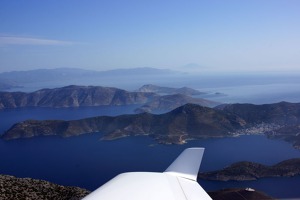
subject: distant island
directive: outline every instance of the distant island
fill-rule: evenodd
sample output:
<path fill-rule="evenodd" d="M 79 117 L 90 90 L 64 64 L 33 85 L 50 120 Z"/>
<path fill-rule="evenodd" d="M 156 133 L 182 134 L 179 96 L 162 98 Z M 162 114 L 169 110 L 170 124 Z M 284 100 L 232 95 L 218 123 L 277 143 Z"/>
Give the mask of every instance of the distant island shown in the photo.
<path fill-rule="evenodd" d="M 185 87 L 179 88 L 165 87 L 149 84 L 145 85 L 144 85 L 136 91 L 141 92 L 150 92 L 165 95 L 179 94 L 186 95 L 190 95 L 188 96 L 194 95 L 198 95 L 207 94 L 191 88 Z"/>
<path fill-rule="evenodd" d="M 189 140 L 195 139 L 217 137 L 229 137 L 238 136 L 242 134 L 267 134 L 270 138 L 279 137 L 292 143 L 295 148 L 300 148 L 300 142 L 298 132 L 293 132 L 294 129 L 290 129 L 291 126 L 296 126 L 300 124 L 300 104 L 294 103 L 281 102 L 280 103 L 260 105 L 246 104 L 234 104 L 219 106 L 215 108 L 210 108 L 193 104 L 186 104 L 167 113 L 157 115 L 146 113 L 127 115 L 123 115 L 112 117 L 104 116 L 87 118 L 78 120 L 65 121 L 63 120 L 27 120 L 14 125 L 2 135 L 3 139 L 29 138 L 36 136 L 59 135 L 57 136 L 67 137 L 96 132 L 100 132 L 104 134 L 102 139 L 111 140 L 128 136 L 147 135 L 155 139 L 157 142 L 167 144 L 182 144 Z"/>
<path fill-rule="evenodd" d="M 272 177 L 291 177 L 300 175 L 300 158 L 286 160 L 272 166 L 268 166 L 257 163 L 251 162 L 241 162 L 235 163 L 221 170 L 209 172 L 201 173 L 197 174 L 199 179 L 213 180 L 222 181 L 232 181 L 230 180 L 239 181 L 245 181 L 256 180 L 261 178 Z"/>
<path fill-rule="evenodd" d="M 132 105 L 140 105 L 141 107 L 136 110 L 137 113 L 146 112 L 166 112 L 188 103 L 192 103 L 204 106 L 212 107 L 221 104 L 219 103 L 199 98 L 195 98 L 182 94 L 177 94 L 162 96 L 153 92 L 132 92 L 112 87 L 90 86 L 83 86 L 71 85 L 65 87 L 50 89 L 43 89 L 33 92 L 28 93 L 22 92 L 0 92 L 0 109 L 9 109 L 27 107 L 52 107 L 56 108 L 67 107 L 101 106 Z M 185 88 L 189 91 L 194 89 Z"/>
<path fill-rule="evenodd" d="M 93 70 L 89 70 L 77 68 L 67 68 L 45 69 L 39 69 L 23 71 L 16 71 L 6 72 L 0 73 L 0 91 L 8 91 L 12 89 L 16 91 L 16 88 L 22 88 L 22 91 L 33 87 L 37 90 L 44 88 L 40 86 L 50 87 L 51 88 L 77 84 L 82 85 L 93 85 L 96 83 L 102 85 L 106 85 L 118 87 L 121 85 L 127 84 L 129 80 L 133 80 L 138 77 L 144 82 L 151 81 L 155 78 L 162 79 L 168 78 L 176 76 L 182 76 L 184 73 L 167 69 L 163 69 L 148 67 L 141 67 L 139 68 L 128 68 L 108 70 L 103 71 Z"/>
<path fill-rule="evenodd" d="M 163 111 L 167 112 L 184 105 L 189 103 L 191 104 L 195 104 L 207 107 L 214 107 L 221 104 L 221 103 L 201 98 L 194 98 L 190 96 L 182 94 L 171 94 L 173 95 L 169 95 L 159 96 L 153 97 L 153 99 L 135 110 L 136 113 L 141 113 L 145 112 L 154 113 L 159 113 Z"/>
<path fill-rule="evenodd" d="M 121 89 L 108 87 L 94 86 L 78 86 L 72 85 L 66 87 L 50 89 L 44 89 L 29 93 L 19 92 L 0 92 L 0 109 L 14 108 L 27 107 L 70 107 L 89 106 L 112 105 L 123 105 L 142 104 L 148 102 L 149 100 L 157 95 L 153 93 L 129 92 Z"/>

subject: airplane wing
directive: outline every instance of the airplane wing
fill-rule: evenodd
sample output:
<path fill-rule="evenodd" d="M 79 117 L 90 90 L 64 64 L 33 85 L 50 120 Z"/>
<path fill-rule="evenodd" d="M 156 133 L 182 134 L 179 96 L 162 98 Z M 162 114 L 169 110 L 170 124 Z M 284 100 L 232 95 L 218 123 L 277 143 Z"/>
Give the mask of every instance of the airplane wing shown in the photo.
<path fill-rule="evenodd" d="M 132 172 L 120 174 L 84 198 L 83 200 L 211 200 L 210 196 L 205 191 L 196 181 L 198 172 L 204 151 L 204 148 L 190 148 L 183 151 L 173 163 L 163 173 L 147 172 Z"/>

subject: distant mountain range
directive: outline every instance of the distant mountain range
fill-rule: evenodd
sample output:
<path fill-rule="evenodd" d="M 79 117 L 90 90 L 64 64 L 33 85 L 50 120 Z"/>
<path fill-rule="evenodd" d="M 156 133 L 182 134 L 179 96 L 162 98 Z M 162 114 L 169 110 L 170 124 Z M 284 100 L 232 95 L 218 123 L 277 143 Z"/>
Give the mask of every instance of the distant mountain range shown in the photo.
<path fill-rule="evenodd" d="M 23 71 L 16 71 L 0 73 L 0 90 L 7 90 L 12 89 L 18 87 L 25 87 L 29 85 L 35 84 L 39 90 L 38 85 L 44 85 L 46 82 L 48 87 L 54 88 L 52 87 L 71 85 L 78 84 L 89 85 L 93 85 L 96 83 L 101 84 L 120 83 L 125 82 L 129 80 L 141 79 L 146 81 L 149 80 L 149 81 L 160 77 L 167 77 L 171 76 L 175 74 L 182 74 L 179 72 L 165 69 L 161 69 L 146 67 L 142 68 L 137 68 L 119 69 L 103 71 L 87 70 L 75 68 L 68 68 L 46 69 L 42 69 Z"/>
<path fill-rule="evenodd" d="M 29 120 L 15 124 L 1 136 L 5 139 L 25 138 L 43 135 L 57 135 L 65 137 L 97 132 L 104 133 L 103 139 L 110 140 L 127 136 L 144 135 L 148 135 L 152 137 L 160 143 L 171 144 L 169 143 L 180 144 L 184 143 L 188 140 L 209 137 L 216 137 L 237 136 L 241 134 L 253 134 L 275 132 L 271 137 L 277 136 L 287 140 L 293 144 L 295 148 L 300 148 L 300 144 L 298 132 L 288 132 L 282 135 L 275 130 L 289 129 L 290 126 L 295 126 L 300 124 L 300 104 L 281 102 L 281 103 L 261 105 L 243 104 L 238 104 L 226 105 L 221 108 L 210 108 L 192 104 L 187 104 L 165 114 L 155 115 L 149 113 L 145 113 L 132 115 L 124 115 L 113 117 L 104 117 L 106 116 L 88 118 L 79 120 L 66 121 L 60 120 L 47 120 L 43 121 Z"/>
<path fill-rule="evenodd" d="M 199 173 L 197 178 L 209 180 L 228 181 L 234 180 L 235 181 L 243 181 L 256 180 L 260 178 L 271 177 L 291 177 L 295 176 L 300 175 L 300 158 L 286 160 L 272 166 L 268 166 L 257 163 L 251 162 L 241 162 L 235 163 L 221 170 L 209 172 Z"/>

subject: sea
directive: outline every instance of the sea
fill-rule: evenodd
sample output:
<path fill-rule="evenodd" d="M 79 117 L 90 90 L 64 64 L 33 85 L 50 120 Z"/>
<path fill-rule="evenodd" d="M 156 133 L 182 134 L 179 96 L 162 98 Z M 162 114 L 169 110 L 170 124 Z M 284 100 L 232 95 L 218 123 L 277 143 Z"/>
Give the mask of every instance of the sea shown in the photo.
<path fill-rule="evenodd" d="M 203 172 L 221 169 L 235 162 L 244 161 L 252 161 L 268 165 L 272 165 L 290 158 L 300 158 L 300 150 L 294 149 L 290 143 L 277 139 L 269 139 L 263 135 L 243 135 L 239 137 L 211 139 L 193 140 L 181 145 L 168 145 L 158 144 L 151 138 L 143 136 L 128 137 L 110 141 L 101 140 L 102 133 L 95 133 L 76 137 L 62 138 L 54 136 L 12 140 L 8 141 L 0 140 L 0 174 L 6 174 L 21 177 L 28 177 L 50 181 L 57 184 L 82 187 L 92 191 L 120 173 L 136 171 L 142 171 L 163 172 L 184 149 L 190 147 L 204 147 L 205 151 L 200 170 Z M 194 88 L 207 92 L 202 97 L 223 103 L 252 103 L 256 104 L 273 103 L 283 101 L 300 102 L 300 83 L 285 81 L 278 83 L 268 83 L 259 84 L 255 83 L 235 85 L 231 84 L 217 85 L 193 84 Z M 95 116 L 114 116 L 122 114 L 133 114 L 138 105 L 130 106 L 107 106 L 72 108 L 30 108 L 8 109 L 0 111 L 0 134 L 8 129 L 15 123 L 28 119 L 36 119 L 40 120 L 51 119 L 60 119 L 69 120 Z M 217 190 L 227 188 L 241 188 L 250 187 L 264 192 L 274 197 L 282 199 L 300 199 L 300 176 L 285 178 L 265 178 L 254 181 L 230 181 L 224 182 L 199 180 L 200 185 L 207 191 Z"/>

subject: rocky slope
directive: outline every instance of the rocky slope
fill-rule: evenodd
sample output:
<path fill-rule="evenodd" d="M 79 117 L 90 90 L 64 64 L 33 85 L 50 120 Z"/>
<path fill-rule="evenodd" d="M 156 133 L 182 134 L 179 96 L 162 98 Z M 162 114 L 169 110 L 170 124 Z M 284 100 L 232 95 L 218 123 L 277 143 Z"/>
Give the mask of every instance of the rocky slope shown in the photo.
<path fill-rule="evenodd" d="M 107 87 L 93 86 L 68 86 L 60 88 L 52 89 L 45 89 L 39 90 L 35 92 L 30 93 L 16 92 L 0 92 L 0 109 L 8 108 L 29 107 L 35 106 L 44 107 L 68 107 L 89 106 L 112 105 L 119 105 L 142 104 L 148 102 L 149 100 L 157 95 L 153 93 L 130 92 L 120 89 Z"/>
<path fill-rule="evenodd" d="M 260 178 L 271 177 L 290 177 L 300 175 L 300 158 L 292 159 L 281 162 L 272 166 L 268 166 L 252 162 L 241 162 L 235 163 L 221 170 L 210 172 L 203 173 L 199 173 L 198 178 L 203 179 L 211 180 L 226 181 L 234 180 L 235 181 L 243 181 L 256 180 Z"/>
<path fill-rule="evenodd" d="M 4 175 L 0 175 L 0 199 L 3 200 L 21 199 L 40 200 L 53 200 L 51 199 L 60 200 L 77 200 L 81 199 L 85 196 L 91 192 L 84 189 L 76 187 L 64 186 L 59 185 L 48 182 L 43 180 L 39 180 L 30 178 L 17 178 L 13 176 Z"/>

